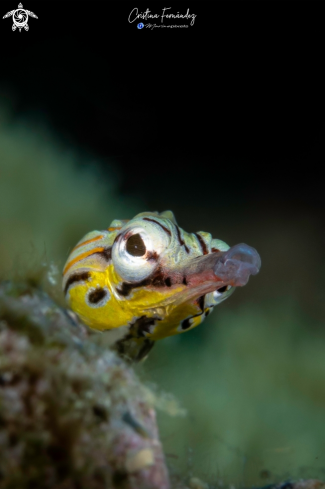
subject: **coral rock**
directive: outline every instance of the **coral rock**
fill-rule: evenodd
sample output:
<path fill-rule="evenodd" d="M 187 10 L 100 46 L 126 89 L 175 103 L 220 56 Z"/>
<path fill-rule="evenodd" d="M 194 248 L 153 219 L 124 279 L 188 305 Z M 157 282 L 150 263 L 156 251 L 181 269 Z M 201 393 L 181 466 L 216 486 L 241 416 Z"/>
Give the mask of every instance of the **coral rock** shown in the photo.
<path fill-rule="evenodd" d="M 0 488 L 79 489 L 169 489 L 169 480 L 156 425 L 156 417 L 147 389 L 139 381 L 131 368 L 113 352 L 101 346 L 80 322 L 54 303 L 47 294 L 35 288 L 6 282 L 0 286 Z"/>

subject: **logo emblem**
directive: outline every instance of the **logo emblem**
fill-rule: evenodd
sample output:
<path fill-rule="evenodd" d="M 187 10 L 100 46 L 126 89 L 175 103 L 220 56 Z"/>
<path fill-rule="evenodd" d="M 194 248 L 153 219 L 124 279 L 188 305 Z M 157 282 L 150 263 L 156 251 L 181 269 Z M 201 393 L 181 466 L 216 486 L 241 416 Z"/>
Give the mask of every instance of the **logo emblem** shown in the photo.
<path fill-rule="evenodd" d="M 138 29 L 142 29 L 144 26 L 144 24 L 143 23 L 139 23 L 137 26 Z"/>
<path fill-rule="evenodd" d="M 18 28 L 20 32 L 23 27 L 27 32 L 29 30 L 28 21 L 29 16 L 37 19 L 38 17 L 32 12 L 28 10 L 23 9 L 23 6 L 20 2 L 16 10 L 8 11 L 3 17 L 3 19 L 7 18 L 11 16 L 12 16 L 13 21 L 12 30 L 14 31 Z"/>

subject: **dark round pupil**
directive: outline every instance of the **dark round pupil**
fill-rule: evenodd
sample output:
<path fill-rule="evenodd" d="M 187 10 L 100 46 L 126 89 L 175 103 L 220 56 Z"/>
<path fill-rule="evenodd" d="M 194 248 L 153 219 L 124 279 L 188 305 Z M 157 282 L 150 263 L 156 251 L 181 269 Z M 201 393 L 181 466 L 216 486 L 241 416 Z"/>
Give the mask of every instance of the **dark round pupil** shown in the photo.
<path fill-rule="evenodd" d="M 220 293 L 222 293 L 226 291 L 227 290 L 227 286 L 224 286 L 216 290 Z"/>
<path fill-rule="evenodd" d="M 132 236 L 127 240 L 126 249 L 126 250 L 130 255 L 139 257 L 144 255 L 146 252 L 146 248 L 144 243 L 140 235 L 141 234 L 136 234 Z"/>

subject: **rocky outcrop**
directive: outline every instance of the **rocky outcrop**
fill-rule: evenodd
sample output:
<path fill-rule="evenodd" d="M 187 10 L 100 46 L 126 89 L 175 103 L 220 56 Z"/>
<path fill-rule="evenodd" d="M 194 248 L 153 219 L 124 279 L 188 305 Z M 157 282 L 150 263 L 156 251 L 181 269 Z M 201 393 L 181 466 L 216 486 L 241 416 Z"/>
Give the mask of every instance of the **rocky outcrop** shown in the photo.
<path fill-rule="evenodd" d="M 104 488 L 143 489 L 169 489 L 169 479 L 158 434 L 155 411 L 148 391 L 137 378 L 132 369 L 114 353 L 96 342 L 96 338 L 73 316 L 66 310 L 60 307 L 44 292 L 27 284 L 21 285 L 8 282 L 0 284 L 0 488 L 67 489 L 100 489 Z"/>

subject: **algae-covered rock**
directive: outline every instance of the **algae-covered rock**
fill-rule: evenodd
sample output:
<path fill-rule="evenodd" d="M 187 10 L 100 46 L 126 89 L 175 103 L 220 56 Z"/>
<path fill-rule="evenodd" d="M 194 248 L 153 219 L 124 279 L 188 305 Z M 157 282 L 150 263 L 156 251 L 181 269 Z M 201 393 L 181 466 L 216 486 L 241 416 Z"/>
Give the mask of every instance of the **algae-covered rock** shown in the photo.
<path fill-rule="evenodd" d="M 130 367 L 112 351 L 98 344 L 91 333 L 74 316 L 54 303 L 46 293 L 26 284 L 19 285 L 8 282 L 0 284 L 0 489 L 40 489 L 95 489 L 108 488 L 139 489 L 167 489 L 169 485 L 167 472 L 157 430 L 155 413 L 146 389 L 139 381 Z"/>

